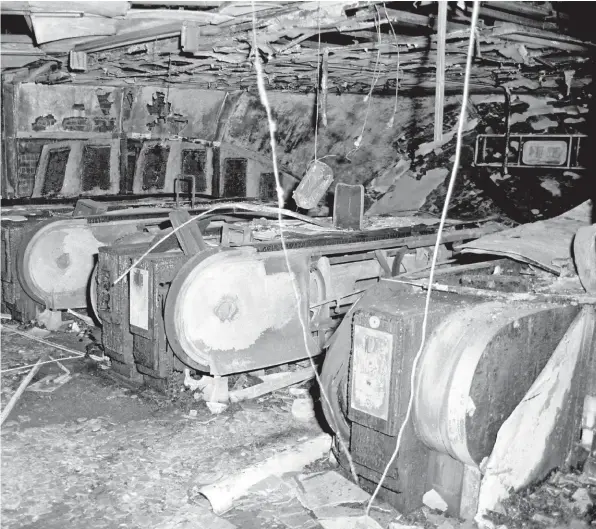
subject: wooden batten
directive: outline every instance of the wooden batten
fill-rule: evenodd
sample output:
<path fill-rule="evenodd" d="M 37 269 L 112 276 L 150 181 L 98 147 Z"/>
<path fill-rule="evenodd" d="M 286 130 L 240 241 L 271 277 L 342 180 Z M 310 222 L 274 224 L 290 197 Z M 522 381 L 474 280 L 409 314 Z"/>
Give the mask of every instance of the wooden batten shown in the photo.
<path fill-rule="evenodd" d="M 438 31 L 437 35 L 438 47 L 436 59 L 436 80 L 435 111 L 434 141 L 441 141 L 443 136 L 443 119 L 444 97 L 445 75 L 445 54 L 447 15 L 448 5 L 446 1 L 438 1 Z"/>

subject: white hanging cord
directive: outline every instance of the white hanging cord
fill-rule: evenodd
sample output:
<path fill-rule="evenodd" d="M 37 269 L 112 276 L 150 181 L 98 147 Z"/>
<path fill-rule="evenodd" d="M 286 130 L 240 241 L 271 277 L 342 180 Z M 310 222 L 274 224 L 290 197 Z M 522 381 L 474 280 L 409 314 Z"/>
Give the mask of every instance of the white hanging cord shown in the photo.
<path fill-rule="evenodd" d="M 278 218 L 282 246 L 287 267 L 297 303 L 297 312 L 303 334 L 304 345 L 322 396 L 328 408 L 332 410 L 329 398 L 321 380 L 310 349 L 310 331 L 302 313 L 303 301 L 299 286 L 292 270 L 286 247 L 281 216 L 284 201 L 283 190 L 279 176 L 276 153 L 276 142 L 275 138 L 276 124 L 273 120 L 272 114 L 265 86 L 262 67 L 257 47 L 256 28 L 256 17 L 254 7 L 254 0 L 252 0 L 253 32 L 253 42 L 255 54 L 254 59 L 254 64 L 256 72 L 258 90 L 261 102 L 266 112 L 270 135 L 270 144 L 272 155 L 274 176 L 276 181 L 279 206 L 280 210 Z M 338 431 L 337 435 L 340 445 L 347 458 L 354 479 L 358 484 L 358 478 L 353 461 L 348 449 L 346 442 Z M 334 420 L 337 424 L 337 418 L 333 415 Z"/>
<path fill-rule="evenodd" d="M 320 86 L 320 59 L 321 41 L 320 18 L 320 1 L 319 1 L 317 10 L 318 28 L 318 41 L 317 64 L 317 69 L 316 98 L 316 108 L 315 127 L 314 150 L 314 161 L 317 161 L 318 133 L 319 124 Z"/>
<path fill-rule="evenodd" d="M 458 123 L 455 157 L 443 208 L 432 260 L 423 321 L 422 326 L 422 337 L 420 347 L 413 361 L 410 382 L 410 394 L 406 414 L 397 436 L 395 449 L 383 472 L 376 488 L 370 499 L 365 511 L 367 516 L 372 505 L 386 477 L 398 454 L 403 434 L 412 412 L 414 396 L 416 391 L 416 369 L 425 345 L 431 294 L 439 248 L 441 243 L 441 236 L 446 220 L 449 204 L 454 188 L 460 160 L 464 122 L 466 121 L 466 117 L 472 59 L 474 54 L 474 40 L 479 8 L 479 0 L 474 0 L 470 32 L 470 37 L 467 55 L 466 68 L 464 81 L 462 105 Z"/>
<path fill-rule="evenodd" d="M 151 246 L 137 259 L 114 281 L 113 285 L 118 283 L 150 253 L 163 242 L 188 224 L 197 220 L 218 210 L 224 209 L 235 208 L 253 212 L 260 212 L 275 213 L 279 216 L 283 213 L 277 208 L 259 205 L 260 206 L 243 203 L 225 203 L 216 205 L 204 212 L 190 218 L 166 234 Z M 333 231 L 339 231 L 338 229 L 320 222 L 313 218 L 309 218 L 304 215 L 286 210 L 284 210 L 283 215 L 293 217 Z"/>
<path fill-rule="evenodd" d="M 397 50 L 396 82 L 395 93 L 395 98 L 393 114 L 386 128 L 393 128 L 395 116 L 397 111 L 398 100 L 399 80 L 400 59 L 400 55 L 399 42 L 392 23 L 388 15 L 387 9 L 385 3 L 383 3 L 383 7 L 385 12 L 385 15 L 394 38 Z"/>

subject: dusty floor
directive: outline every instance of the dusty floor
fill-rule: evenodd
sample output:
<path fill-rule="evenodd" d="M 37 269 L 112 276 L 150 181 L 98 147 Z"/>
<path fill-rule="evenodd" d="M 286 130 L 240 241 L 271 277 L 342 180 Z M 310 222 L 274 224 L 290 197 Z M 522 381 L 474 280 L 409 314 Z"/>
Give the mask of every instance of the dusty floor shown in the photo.
<path fill-rule="evenodd" d="M 221 415 L 212 415 L 204 403 L 188 398 L 173 403 L 150 389 L 131 389 L 115 380 L 88 358 L 63 362 L 74 376 L 51 394 L 26 391 L 2 428 L 2 527 L 9 528 L 169 528 L 281 528 L 302 529 L 330 527 L 299 502 L 297 491 L 298 473 L 268 479 L 255 486 L 234 508 L 218 518 L 211 513 L 207 500 L 198 493 L 199 488 L 271 455 L 276 447 L 320 435 L 321 429 L 317 421 L 299 422 L 290 413 L 293 398 L 286 389 L 260 399 L 228 407 Z M 596 491 L 595 483 L 585 475 L 556 473 L 537 489 L 514 497 L 502 512 L 494 515 L 495 527 L 520 528 L 565 527 L 586 528 L 596 520 L 596 508 L 589 506 Z M 382 503 L 370 512 L 382 527 L 401 528 L 403 523 L 426 528 L 456 529 L 474 527 L 425 508 L 404 518 Z M 10 332 L 10 326 L 2 326 L 2 370 L 34 361 L 43 353 L 67 355 Z M 3 407 L 25 375 L 8 373 L 2 375 L 2 403 Z M 73 332 L 48 337 L 83 352 L 87 341 Z M 331 461 L 322 459 L 303 471 L 311 474 L 334 467 Z M 361 515 L 362 505 L 340 505 L 342 515 Z M 33 381 L 61 370 L 55 363 L 43 367 Z M 191 409 L 196 410 L 196 416 L 188 417 Z"/>

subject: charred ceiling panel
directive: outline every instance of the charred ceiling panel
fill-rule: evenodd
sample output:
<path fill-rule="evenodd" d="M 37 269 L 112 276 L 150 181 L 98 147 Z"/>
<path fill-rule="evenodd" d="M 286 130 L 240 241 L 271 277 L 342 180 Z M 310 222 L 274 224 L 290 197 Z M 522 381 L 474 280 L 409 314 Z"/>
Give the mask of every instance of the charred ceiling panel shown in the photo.
<path fill-rule="evenodd" d="M 48 114 L 44 116 L 38 116 L 35 120 L 31 125 L 32 130 L 35 132 L 44 131 L 56 124 L 56 120 L 52 114 Z"/>
<path fill-rule="evenodd" d="M 149 130 L 154 134 L 159 136 L 178 135 L 185 129 L 188 122 L 188 118 L 177 112 L 172 112 L 172 104 L 166 100 L 166 92 L 156 91 L 152 97 L 152 103 L 146 105 L 149 114 L 151 119 L 146 125 Z"/>
<path fill-rule="evenodd" d="M 395 103 L 395 97 L 373 97 L 369 106 L 363 102 L 363 96 L 348 94 L 339 96 L 329 94 L 327 109 L 328 127 L 318 129 L 316 156 L 331 167 L 335 176 L 335 183 L 365 184 L 399 161 L 401 157 L 408 156 L 407 150 L 412 141 L 425 141 L 425 135 L 432 139 L 434 114 L 434 97 L 400 97 L 397 102 L 397 117 L 393 127 L 389 127 Z M 269 97 L 277 122 L 278 159 L 282 167 L 299 176 L 304 175 L 309 163 L 315 158 L 315 135 L 314 120 L 315 100 L 313 95 L 278 93 L 270 92 Z M 265 114 L 257 96 L 244 92 L 228 122 L 223 139 L 269 157 L 271 153 Z M 460 99 L 455 96 L 447 96 L 445 103 L 446 108 L 455 108 Z M 362 140 L 358 149 L 354 143 L 362 133 Z"/>
<path fill-rule="evenodd" d="M 26 133 L 47 132 L 83 132 L 96 133 L 117 132 L 117 126 L 120 109 L 120 95 L 121 89 L 110 87 L 99 89 L 92 86 L 49 86 L 32 83 L 22 83 L 18 88 L 17 132 Z"/>
<path fill-rule="evenodd" d="M 225 92 L 172 87 L 168 90 L 147 86 L 133 89 L 127 89 L 127 94 L 134 93 L 134 97 L 126 97 L 124 104 L 130 106 L 130 111 L 123 116 L 123 128 L 125 133 L 130 134 L 137 133 L 149 134 L 153 137 L 168 137 L 174 135 L 179 135 L 210 140 L 214 138 L 217 127 L 217 118 L 219 110 L 225 97 Z"/>

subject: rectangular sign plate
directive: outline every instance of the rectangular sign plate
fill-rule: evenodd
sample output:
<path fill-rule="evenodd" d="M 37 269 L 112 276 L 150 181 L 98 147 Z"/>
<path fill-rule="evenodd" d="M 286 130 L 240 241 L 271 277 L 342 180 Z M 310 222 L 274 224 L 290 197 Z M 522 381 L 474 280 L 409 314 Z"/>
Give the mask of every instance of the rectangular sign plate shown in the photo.
<path fill-rule="evenodd" d="M 130 302 L 130 314 L 129 318 L 130 324 L 143 329 L 148 330 L 149 326 L 149 271 L 144 269 L 133 268 L 130 273 L 130 294 L 129 298 Z"/>
<path fill-rule="evenodd" d="M 352 408 L 384 420 L 388 420 L 393 347 L 393 336 L 389 333 L 355 325 L 354 332 L 352 366 L 351 400 L 350 404 Z"/>
<path fill-rule="evenodd" d="M 527 165 L 545 165 L 560 166 L 566 163 L 568 152 L 568 146 L 565 141 L 555 140 L 542 141 L 538 140 L 525 141 L 523 145 L 522 162 Z"/>

